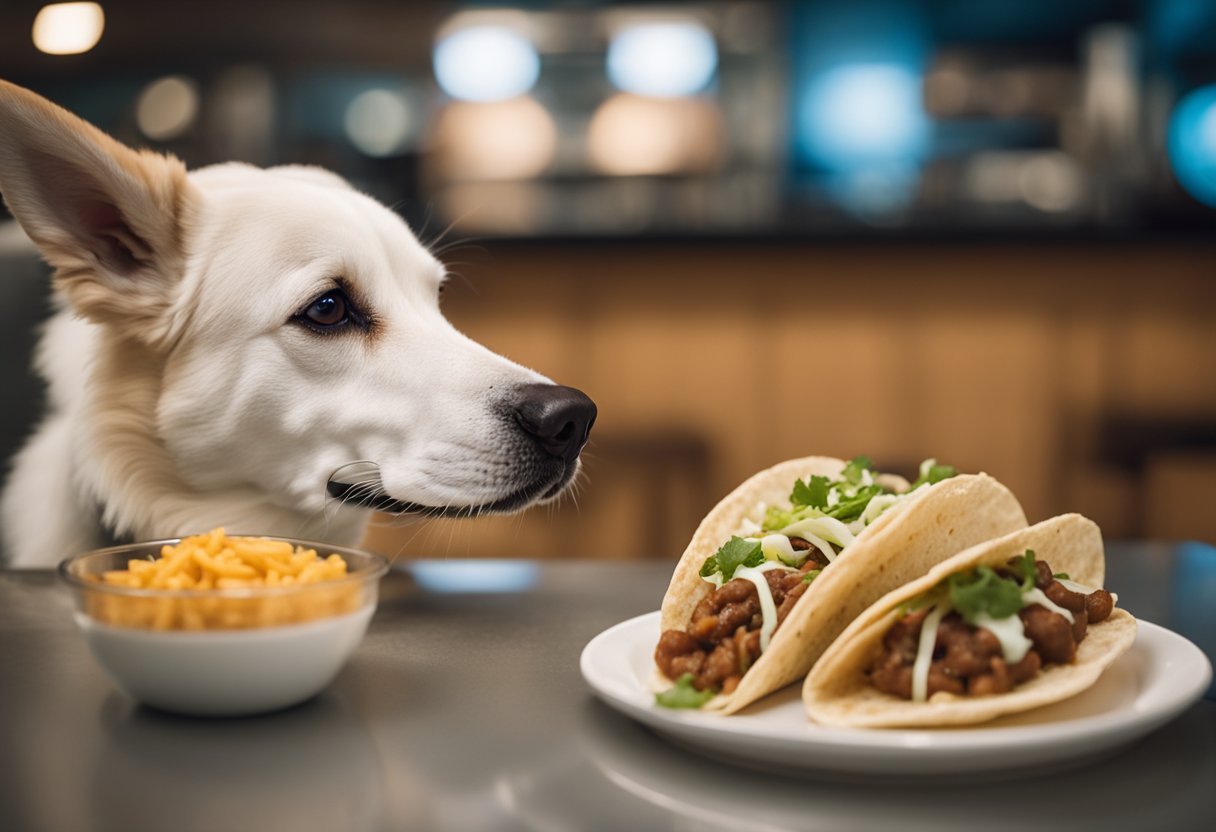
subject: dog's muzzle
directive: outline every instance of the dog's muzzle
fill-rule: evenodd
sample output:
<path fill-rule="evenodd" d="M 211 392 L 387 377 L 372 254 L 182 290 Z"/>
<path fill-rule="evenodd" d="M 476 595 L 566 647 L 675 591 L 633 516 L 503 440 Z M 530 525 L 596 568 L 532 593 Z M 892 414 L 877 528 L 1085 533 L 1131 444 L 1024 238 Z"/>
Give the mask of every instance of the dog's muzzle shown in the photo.
<path fill-rule="evenodd" d="M 518 386 L 504 402 L 504 417 L 515 424 L 532 447 L 529 451 L 521 447 L 521 457 L 530 458 L 523 467 L 534 471 L 514 489 L 500 498 L 483 504 L 439 507 L 398 500 L 384 490 L 378 465 L 370 460 L 347 464 L 332 474 L 327 483 L 327 494 L 345 503 L 396 514 L 423 514 L 431 516 L 468 516 L 475 513 L 503 513 L 519 510 L 534 502 L 555 498 L 572 481 L 578 469 L 578 458 L 588 439 L 597 414 L 596 404 L 587 396 L 575 388 L 551 384 L 530 384 Z"/>

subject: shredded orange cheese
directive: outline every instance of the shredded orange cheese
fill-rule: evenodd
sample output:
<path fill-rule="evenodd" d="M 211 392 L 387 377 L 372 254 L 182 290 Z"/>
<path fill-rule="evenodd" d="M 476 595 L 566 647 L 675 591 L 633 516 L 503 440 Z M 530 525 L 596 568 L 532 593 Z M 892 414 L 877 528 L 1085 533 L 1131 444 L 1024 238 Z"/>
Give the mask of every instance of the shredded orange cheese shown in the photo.
<path fill-rule="evenodd" d="M 186 538 L 177 544 L 164 546 L 158 559 L 129 559 L 126 570 L 111 570 L 100 575 L 101 584 L 139 589 L 200 591 L 270 587 L 299 587 L 298 591 L 245 597 L 164 596 L 142 597 L 90 592 L 86 612 L 95 619 L 119 626 L 158 629 L 234 629 L 273 626 L 295 623 L 352 611 L 358 607 L 363 593 L 358 585 L 324 586 L 347 575 L 347 562 L 335 553 L 323 558 L 315 551 L 284 542 L 255 537 L 228 537 L 221 527 L 204 534 Z"/>

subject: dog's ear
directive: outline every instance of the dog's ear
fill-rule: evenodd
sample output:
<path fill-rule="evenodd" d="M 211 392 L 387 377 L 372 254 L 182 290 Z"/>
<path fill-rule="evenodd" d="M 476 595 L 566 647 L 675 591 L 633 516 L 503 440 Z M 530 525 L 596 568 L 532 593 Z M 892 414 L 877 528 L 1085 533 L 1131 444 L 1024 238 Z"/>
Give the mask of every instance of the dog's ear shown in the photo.
<path fill-rule="evenodd" d="M 56 271 L 56 280 L 77 312 L 98 323 L 121 318 L 125 327 L 151 342 L 166 335 L 169 322 L 165 314 L 182 271 L 184 228 L 196 200 L 183 164 L 174 158 L 128 148 L 82 120 L 29 91 L 0 80 L 0 191 L 13 214 Z"/>

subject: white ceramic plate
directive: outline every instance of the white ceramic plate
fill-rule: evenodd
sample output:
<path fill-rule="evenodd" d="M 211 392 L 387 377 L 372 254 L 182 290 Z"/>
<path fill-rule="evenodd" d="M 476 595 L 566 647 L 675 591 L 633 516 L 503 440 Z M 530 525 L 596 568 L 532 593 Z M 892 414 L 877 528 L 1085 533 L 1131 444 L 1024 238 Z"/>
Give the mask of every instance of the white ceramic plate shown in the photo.
<path fill-rule="evenodd" d="M 1204 654 L 1188 640 L 1158 625 L 1140 621 L 1136 643 L 1087 691 L 1066 701 L 969 728 L 918 730 L 877 730 L 826 728 L 808 722 L 801 703 L 800 684 L 793 685 L 730 717 L 695 711 L 670 710 L 654 705 L 653 649 L 658 639 L 660 614 L 656 611 L 617 624 L 589 641 L 579 661 L 584 678 L 605 703 L 644 724 L 672 742 L 711 757 L 772 772 L 835 776 L 928 775 L 986 776 L 1077 764 L 1137 739 L 1172 719 L 1201 697 L 1211 681 L 1212 667 Z"/>

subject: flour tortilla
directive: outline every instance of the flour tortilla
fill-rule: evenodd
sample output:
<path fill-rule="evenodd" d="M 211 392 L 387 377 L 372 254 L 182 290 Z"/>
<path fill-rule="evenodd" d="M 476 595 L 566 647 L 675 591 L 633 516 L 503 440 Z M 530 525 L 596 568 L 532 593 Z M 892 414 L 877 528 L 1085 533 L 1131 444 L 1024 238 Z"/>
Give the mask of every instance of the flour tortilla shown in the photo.
<path fill-rule="evenodd" d="M 808 588 L 774 634 L 768 648 L 743 676 L 734 693 L 717 696 L 704 707 L 729 715 L 772 692 L 802 678 L 851 620 L 886 593 L 919 577 L 936 564 L 967 547 L 1026 526 L 1024 511 L 1009 490 L 988 475 L 961 475 L 917 490 L 912 496 L 890 508 L 864 530 Z M 702 521 L 676 567 L 662 604 L 661 628 L 686 630 L 696 607 L 714 588 L 699 575 L 703 562 L 739 531 L 744 518 L 761 519 L 759 504 L 786 506 L 795 480 L 815 475 L 838 479 L 846 462 L 828 457 L 809 457 L 781 463 L 753 476 L 724 498 Z M 659 675 L 664 686 L 673 683 Z"/>
<path fill-rule="evenodd" d="M 886 595 L 858 617 L 822 657 L 804 683 L 803 700 L 810 717 L 821 724 L 856 727 L 921 727 L 965 725 L 987 721 L 1004 714 L 1024 711 L 1071 697 L 1092 686 L 1104 669 L 1129 648 L 1136 636 L 1136 619 L 1117 607 L 1108 619 L 1089 626 L 1086 637 L 1079 643 L 1074 664 L 1048 666 L 1033 679 L 1004 694 L 970 697 L 937 693 L 928 702 L 916 703 L 882 693 L 869 684 L 866 671 L 882 654 L 882 637 L 901 615 L 899 605 L 925 592 L 950 575 L 982 565 L 1001 566 L 1030 549 L 1056 573 L 1066 572 L 1074 582 L 1097 588 L 1102 586 L 1105 566 L 1101 534 L 1096 524 L 1078 514 L 1067 514 L 973 547 L 934 567 L 925 576 Z"/>

